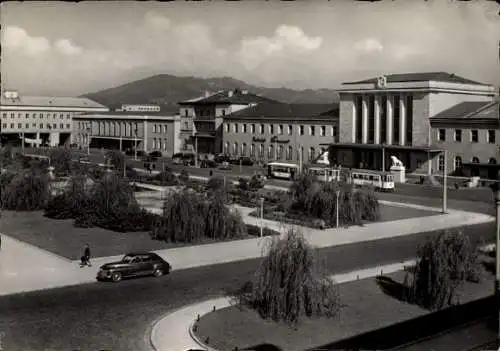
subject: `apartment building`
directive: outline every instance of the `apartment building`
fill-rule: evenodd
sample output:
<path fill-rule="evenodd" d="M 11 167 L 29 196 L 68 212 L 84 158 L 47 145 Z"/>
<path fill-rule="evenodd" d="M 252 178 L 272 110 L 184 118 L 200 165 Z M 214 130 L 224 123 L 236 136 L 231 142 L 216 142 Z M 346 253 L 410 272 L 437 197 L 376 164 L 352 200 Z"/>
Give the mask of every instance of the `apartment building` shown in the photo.
<path fill-rule="evenodd" d="M 343 83 L 339 91 L 340 99 L 339 142 L 330 147 L 334 161 L 346 167 L 374 169 L 390 168 L 390 156 L 395 156 L 402 161 L 408 172 L 427 173 L 452 172 L 455 166 L 450 162 L 446 168 L 443 163 L 443 151 L 451 146 L 435 139 L 437 131 L 446 122 L 446 129 L 462 129 L 458 121 L 465 121 L 471 109 L 489 108 L 496 95 L 493 85 L 478 82 L 445 72 L 393 74 L 359 81 Z M 495 129 L 497 135 L 498 127 L 494 128 L 494 117 L 492 117 L 479 134 L 477 140 L 484 140 L 488 150 L 485 154 L 477 155 L 481 161 L 491 156 L 490 143 L 486 141 L 487 130 Z M 456 118 L 442 118 L 438 115 L 448 110 L 445 115 L 452 115 Z M 461 110 L 464 105 L 467 109 Z M 465 160 L 469 157 L 464 154 Z"/>
<path fill-rule="evenodd" d="M 338 124 L 339 112 L 337 104 L 290 104 L 266 102 L 227 115 L 224 120 L 223 137 L 223 152 L 234 157 L 248 157 L 262 162 L 275 161 L 298 163 L 301 156 L 304 163 L 312 162 L 325 152 L 330 144 L 337 142 L 338 138 Z"/>
<path fill-rule="evenodd" d="M 223 152 L 223 133 L 222 128 L 223 122 L 227 116 L 233 113 L 265 102 L 270 103 L 278 103 L 278 102 L 249 92 L 245 90 L 236 89 L 227 91 L 220 91 L 212 94 L 205 92 L 204 96 L 189 100 L 179 102 L 181 122 L 181 131 L 186 135 L 191 135 L 191 148 L 201 154 L 218 154 Z"/>
<path fill-rule="evenodd" d="M 89 113 L 77 116 L 73 119 L 73 128 L 74 140 L 80 147 L 102 148 L 122 150 L 129 149 L 136 149 L 146 152 L 159 151 L 165 156 L 170 156 L 186 148 L 191 135 L 183 137 L 181 130 L 181 119 L 175 110 L 163 109 L 158 105 L 132 105 L 128 104 L 118 110 L 99 113 Z"/>
<path fill-rule="evenodd" d="M 73 122 L 75 117 L 85 113 L 104 113 L 110 110 L 106 107 L 86 98 L 59 97 L 23 96 L 15 91 L 5 91 L 1 97 L 0 111 L 1 115 L 0 132 L 0 138 L 2 145 L 8 142 L 12 143 L 16 145 L 20 145 L 24 139 L 26 145 L 40 146 L 41 145 L 51 146 L 68 145 L 71 143 L 71 137 Z"/>

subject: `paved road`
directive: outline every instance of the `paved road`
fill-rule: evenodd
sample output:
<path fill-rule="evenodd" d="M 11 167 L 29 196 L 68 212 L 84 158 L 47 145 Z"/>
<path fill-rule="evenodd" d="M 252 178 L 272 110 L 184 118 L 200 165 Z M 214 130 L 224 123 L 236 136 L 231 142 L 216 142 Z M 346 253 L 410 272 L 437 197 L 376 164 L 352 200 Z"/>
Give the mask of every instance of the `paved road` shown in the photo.
<path fill-rule="evenodd" d="M 250 260 L 240 262 L 172 272 L 170 276 L 159 278 L 147 278 L 124 281 L 118 284 L 108 283 L 95 283 L 72 287 L 0 297 L 0 334 L 3 333 L 3 345 L 5 350 L 13 351 L 50 350 L 110 350 L 135 351 L 148 350 L 148 329 L 153 321 L 168 311 L 196 301 L 220 295 L 248 280 L 258 266 L 259 260 Z M 324 249 L 319 252 L 319 257 L 325 264 L 327 271 L 334 274 L 391 262 L 400 262 L 413 257 L 416 247 L 427 234 L 386 239 L 360 244 L 353 244 Z M 486 224 L 476 228 L 470 228 L 466 231 L 476 242 L 482 234 L 493 231 L 493 224 Z"/>

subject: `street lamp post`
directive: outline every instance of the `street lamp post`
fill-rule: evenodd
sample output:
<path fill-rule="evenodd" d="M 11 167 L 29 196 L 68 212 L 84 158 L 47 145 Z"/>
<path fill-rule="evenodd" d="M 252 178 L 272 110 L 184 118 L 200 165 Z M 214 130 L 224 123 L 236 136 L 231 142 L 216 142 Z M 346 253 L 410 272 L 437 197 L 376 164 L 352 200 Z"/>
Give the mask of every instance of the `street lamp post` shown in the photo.
<path fill-rule="evenodd" d="M 260 227 L 260 236 L 262 239 L 263 235 L 263 216 L 264 206 L 263 208 L 264 203 L 264 199 L 262 196 L 260 199 L 261 214 Z"/>
<path fill-rule="evenodd" d="M 87 155 L 90 155 L 90 139 L 91 127 L 89 126 L 87 126 Z"/>
<path fill-rule="evenodd" d="M 382 172 L 385 172 L 385 145 L 382 145 Z"/>
<path fill-rule="evenodd" d="M 339 228 L 339 204 L 340 190 L 336 190 L 336 228 Z"/>
<path fill-rule="evenodd" d="M 494 198 L 496 209 L 496 252 L 495 289 L 494 293 L 496 302 L 496 311 L 499 319 L 498 320 L 497 340 L 500 340 L 500 248 L 500 186 L 500 178 L 497 174 L 497 181 L 491 185 L 491 188 L 494 193 Z"/>
<path fill-rule="evenodd" d="M 134 140 L 134 160 L 137 161 L 137 133 L 138 135 L 137 129 L 135 129 L 134 134 L 135 135 Z"/>
<path fill-rule="evenodd" d="M 444 160 L 443 179 L 443 197 L 442 212 L 445 213 L 447 212 L 447 152 L 448 151 L 444 150 Z"/>

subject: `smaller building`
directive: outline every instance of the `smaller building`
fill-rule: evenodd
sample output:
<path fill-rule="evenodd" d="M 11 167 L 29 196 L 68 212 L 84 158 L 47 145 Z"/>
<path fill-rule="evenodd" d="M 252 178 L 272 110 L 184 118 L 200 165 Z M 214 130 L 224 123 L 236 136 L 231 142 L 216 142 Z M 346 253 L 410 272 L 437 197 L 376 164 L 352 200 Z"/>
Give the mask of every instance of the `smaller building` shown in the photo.
<path fill-rule="evenodd" d="M 181 118 L 175 111 L 167 110 L 162 110 L 161 106 L 143 105 L 124 105 L 121 110 L 98 113 L 89 113 L 75 117 L 73 127 L 73 141 L 81 147 L 101 148 L 122 150 L 131 149 L 141 150 L 145 152 L 158 151 L 165 156 L 170 156 L 185 149 L 187 141 L 181 137 Z"/>
<path fill-rule="evenodd" d="M 325 152 L 330 144 L 337 142 L 338 138 L 338 104 L 291 104 L 268 102 L 256 105 L 227 115 L 224 120 L 223 137 L 223 152 L 234 157 L 249 157 L 255 160 L 264 162 L 277 161 L 298 163 L 301 158 L 304 163 L 312 162 Z"/>
<path fill-rule="evenodd" d="M 278 103 L 277 101 L 248 92 L 247 90 L 235 89 L 236 90 L 222 91 L 214 93 L 205 92 L 204 96 L 185 101 L 179 102 L 180 108 L 180 114 L 182 121 L 182 132 L 186 135 L 191 134 L 191 148 L 201 154 L 218 154 L 223 152 L 223 136 L 222 125 L 227 115 L 263 103 Z"/>
<path fill-rule="evenodd" d="M 447 151 L 447 173 L 459 176 L 478 176 L 482 178 L 495 179 L 500 168 L 500 100 L 490 102 L 462 102 L 430 118 L 432 130 L 431 138 L 433 144 Z M 443 172 L 445 168 L 445 158 L 441 153 L 438 157 L 438 172 Z"/>
<path fill-rule="evenodd" d="M 71 137 L 73 121 L 75 117 L 85 113 L 105 113 L 110 110 L 101 104 L 85 98 L 61 97 L 24 96 L 15 91 L 6 91 L 2 94 L 0 107 L 1 113 L 0 136 L 2 145 L 8 142 L 18 145 L 22 144 L 24 138 L 25 144 L 37 146 L 43 145 L 48 146 L 70 145 Z"/>

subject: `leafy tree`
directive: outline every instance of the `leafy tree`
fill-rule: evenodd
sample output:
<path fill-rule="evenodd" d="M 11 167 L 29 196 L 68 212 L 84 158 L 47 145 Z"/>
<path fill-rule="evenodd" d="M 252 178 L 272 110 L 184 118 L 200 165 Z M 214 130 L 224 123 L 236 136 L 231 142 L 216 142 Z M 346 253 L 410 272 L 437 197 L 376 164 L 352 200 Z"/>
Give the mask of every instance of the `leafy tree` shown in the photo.
<path fill-rule="evenodd" d="M 105 157 L 109 165 L 113 166 L 116 171 L 117 169 L 117 174 L 121 174 L 122 176 L 125 163 L 125 158 L 123 153 L 119 151 L 115 150 L 110 150 L 106 152 Z"/>
<path fill-rule="evenodd" d="M 46 174 L 40 173 L 36 173 L 32 171 L 27 171 L 17 175 L 6 185 L 1 194 L 2 202 L 2 207 L 8 210 L 27 211 L 40 210 L 44 208 L 47 202 L 49 195 L 49 183 Z"/>
<path fill-rule="evenodd" d="M 13 148 L 11 144 L 8 143 L 0 149 L 0 167 L 3 168 L 9 165 L 11 165 L 14 159 Z"/>
<path fill-rule="evenodd" d="M 224 179 L 219 177 L 212 177 L 208 180 L 207 185 L 207 190 L 214 191 L 221 190 L 223 189 L 225 185 L 224 183 Z"/>
<path fill-rule="evenodd" d="M 51 150 L 50 155 L 49 153 L 50 165 L 54 168 L 57 173 L 67 174 L 70 172 L 72 160 L 71 151 L 66 148 L 56 148 Z"/>
<path fill-rule="evenodd" d="M 285 238 L 272 242 L 267 255 L 263 260 L 256 274 L 255 279 L 238 292 L 236 298 L 239 303 L 257 311 L 264 318 L 278 322 L 283 321 L 290 324 L 297 324 L 306 317 L 317 317 L 321 316 L 330 317 L 334 316 L 339 310 L 339 296 L 334 282 L 319 268 L 315 253 L 299 231 L 292 229 Z"/>
<path fill-rule="evenodd" d="M 439 310 L 453 304 L 457 299 L 459 290 L 467 280 L 476 282 L 480 280 L 479 266 L 477 259 L 477 254 L 470 242 L 469 238 L 460 231 L 450 231 L 446 230 L 437 235 L 428 239 L 419 249 L 417 253 L 418 259 L 415 267 L 413 279 L 409 294 L 406 298 L 410 301 L 432 310 Z M 409 281 L 408 276 L 405 280 Z"/>
<path fill-rule="evenodd" d="M 85 175 L 78 175 L 76 176 L 72 176 L 69 181 L 68 188 L 63 193 L 52 196 L 50 198 L 45 209 L 45 215 L 50 218 L 59 219 L 64 219 L 77 218 L 89 205 L 90 200 L 89 196 L 87 183 L 88 179 Z"/>
<path fill-rule="evenodd" d="M 162 183 L 162 185 L 166 185 L 168 186 L 173 185 L 177 185 L 178 184 L 178 180 L 175 174 L 174 174 L 169 170 L 165 170 L 159 173 L 160 174 L 155 175 L 153 179 Z"/>

